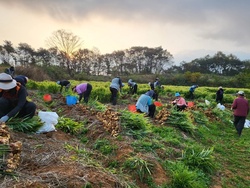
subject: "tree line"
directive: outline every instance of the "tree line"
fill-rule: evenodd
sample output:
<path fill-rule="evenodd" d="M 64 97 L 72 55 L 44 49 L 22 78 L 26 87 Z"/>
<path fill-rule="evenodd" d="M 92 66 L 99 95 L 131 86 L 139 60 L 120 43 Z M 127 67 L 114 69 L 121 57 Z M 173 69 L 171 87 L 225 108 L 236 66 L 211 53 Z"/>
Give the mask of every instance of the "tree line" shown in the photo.
<path fill-rule="evenodd" d="M 242 85 L 246 86 L 246 82 L 248 82 L 250 64 L 250 60 L 242 61 L 232 54 L 226 55 L 222 52 L 218 52 L 213 56 L 208 55 L 204 57 L 195 59 L 190 62 L 181 61 L 180 65 L 175 65 L 173 61 L 173 57 L 171 53 L 161 47 L 150 48 L 148 47 L 135 46 L 128 49 L 116 51 L 106 54 L 101 54 L 97 48 L 91 50 L 89 49 L 81 48 L 82 42 L 80 38 L 72 33 L 62 30 L 58 30 L 53 33 L 51 37 L 47 40 L 48 49 L 42 48 L 35 50 L 27 43 L 19 43 L 17 47 L 14 47 L 11 41 L 5 41 L 0 47 L 0 62 L 7 65 L 28 67 L 31 66 L 40 66 L 44 68 L 53 66 L 58 67 L 66 71 L 69 76 L 73 78 L 83 74 L 88 76 L 93 75 L 99 76 L 116 75 L 124 76 L 135 75 L 156 75 L 162 77 L 162 80 L 167 83 L 176 83 L 185 85 L 200 82 L 204 78 L 204 83 L 206 80 L 208 85 L 218 84 L 217 80 L 221 81 L 218 76 L 241 78 L 238 82 Z M 213 78 L 211 83 L 208 82 L 211 78 Z M 207 77 L 203 75 L 208 75 L 208 79 Z"/>

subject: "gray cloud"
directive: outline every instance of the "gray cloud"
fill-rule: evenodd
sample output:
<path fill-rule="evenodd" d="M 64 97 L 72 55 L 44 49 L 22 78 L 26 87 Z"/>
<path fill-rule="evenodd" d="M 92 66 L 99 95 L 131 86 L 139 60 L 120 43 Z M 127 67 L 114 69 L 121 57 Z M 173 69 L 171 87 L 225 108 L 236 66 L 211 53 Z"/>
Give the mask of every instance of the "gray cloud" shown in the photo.
<path fill-rule="evenodd" d="M 0 0 L 0 6 L 4 6 L 9 9 L 14 8 L 22 8 L 35 13 L 50 15 L 51 18 L 66 22 L 75 22 L 83 20 L 93 15 L 98 15 L 107 19 L 135 22 L 141 22 L 145 23 L 150 22 L 161 24 L 172 24 L 182 26 L 188 26 L 188 28 L 197 29 L 200 38 L 208 38 L 214 40 L 223 39 L 221 40 L 234 41 L 239 45 L 250 45 L 249 42 L 250 25 L 248 20 L 250 16 L 250 11 L 248 10 L 250 6 L 250 0 L 244 0 L 233 1 L 227 0 L 148 0 L 76 0 Z"/>

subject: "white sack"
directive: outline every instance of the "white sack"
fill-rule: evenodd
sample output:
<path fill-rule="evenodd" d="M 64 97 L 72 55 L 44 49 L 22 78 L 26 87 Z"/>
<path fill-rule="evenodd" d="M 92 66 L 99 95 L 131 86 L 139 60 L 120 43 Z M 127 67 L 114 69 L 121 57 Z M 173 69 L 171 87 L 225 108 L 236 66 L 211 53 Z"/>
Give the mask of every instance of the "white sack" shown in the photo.
<path fill-rule="evenodd" d="M 220 104 L 219 102 L 217 105 L 217 108 L 222 109 L 220 110 L 225 110 L 225 106 Z"/>
<path fill-rule="evenodd" d="M 39 117 L 43 123 L 43 126 L 40 127 L 36 133 L 44 133 L 53 131 L 57 130 L 55 128 L 55 126 L 58 122 L 58 119 L 59 117 L 56 112 L 47 112 L 39 111 L 38 114 Z"/>
<path fill-rule="evenodd" d="M 246 119 L 245 121 L 244 128 L 250 128 L 250 121 Z"/>

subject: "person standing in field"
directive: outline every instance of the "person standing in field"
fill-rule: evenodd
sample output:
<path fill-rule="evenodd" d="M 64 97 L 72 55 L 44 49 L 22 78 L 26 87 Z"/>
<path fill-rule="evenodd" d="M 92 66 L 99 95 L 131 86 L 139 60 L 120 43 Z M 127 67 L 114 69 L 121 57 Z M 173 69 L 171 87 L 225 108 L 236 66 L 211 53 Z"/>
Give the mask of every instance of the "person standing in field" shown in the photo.
<path fill-rule="evenodd" d="M 82 98 L 84 98 L 84 102 L 87 103 L 88 103 L 89 98 L 92 90 L 92 85 L 88 83 L 83 83 L 81 84 L 80 84 L 76 86 L 75 85 L 72 89 L 72 91 L 78 94 L 79 96 L 79 102 L 81 102 Z"/>
<path fill-rule="evenodd" d="M 67 92 L 71 85 L 70 81 L 66 80 L 61 80 L 63 81 L 57 81 L 57 84 L 61 86 L 60 89 L 60 93 L 62 93 L 62 90 L 64 86 L 65 88 L 66 93 Z"/>
<path fill-rule="evenodd" d="M 132 94 L 136 94 L 137 93 L 137 89 L 138 87 L 136 82 L 135 82 L 131 79 L 128 80 L 128 85 L 130 88 L 130 93 Z"/>
<path fill-rule="evenodd" d="M 223 86 L 220 86 L 216 93 L 216 102 L 222 104 L 223 97 L 224 91 L 222 87 Z"/>
<path fill-rule="evenodd" d="M 248 100 L 245 99 L 244 95 L 245 95 L 243 91 L 239 91 L 237 94 L 237 98 L 235 99 L 234 100 L 232 105 L 231 108 L 233 111 L 234 119 L 234 123 L 233 121 L 236 130 L 239 136 L 241 136 L 242 130 L 243 130 L 246 118 L 249 112 L 249 105 Z"/>
<path fill-rule="evenodd" d="M 117 77 L 113 78 L 110 85 L 110 89 L 111 95 L 110 102 L 114 105 L 118 104 L 117 103 L 117 99 L 119 91 L 121 91 L 121 90 L 124 85 L 122 82 L 120 77 Z"/>
<path fill-rule="evenodd" d="M 15 73 L 15 69 L 12 65 L 10 68 L 5 69 L 5 73 L 9 74 L 9 76 L 10 74 L 13 79 Z"/>
<path fill-rule="evenodd" d="M 192 85 L 189 90 L 190 95 L 190 99 L 192 99 L 193 101 L 194 97 L 194 92 L 197 87 L 198 89 L 198 85 Z"/>
<path fill-rule="evenodd" d="M 154 93 L 154 97 L 155 101 L 158 101 L 159 94 L 162 88 L 161 84 L 160 83 L 159 78 L 156 78 L 154 82 L 149 82 L 149 83 L 151 90 L 153 90 L 155 94 Z"/>

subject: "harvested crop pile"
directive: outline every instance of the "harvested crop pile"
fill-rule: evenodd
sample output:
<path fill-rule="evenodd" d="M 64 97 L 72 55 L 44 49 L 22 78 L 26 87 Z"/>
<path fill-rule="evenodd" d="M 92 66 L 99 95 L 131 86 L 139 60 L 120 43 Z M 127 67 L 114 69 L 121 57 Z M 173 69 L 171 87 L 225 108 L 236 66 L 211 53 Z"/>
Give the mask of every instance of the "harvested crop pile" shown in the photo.
<path fill-rule="evenodd" d="M 22 148 L 22 143 L 19 141 L 15 142 L 11 142 L 11 138 L 9 130 L 7 126 L 3 123 L 4 124 L 0 124 L 0 167 L 0 174 L 11 173 L 18 167 L 20 161 L 20 157 Z"/>

